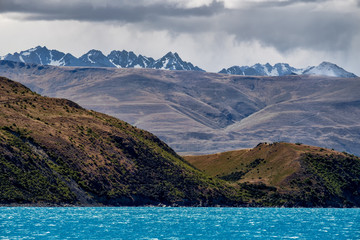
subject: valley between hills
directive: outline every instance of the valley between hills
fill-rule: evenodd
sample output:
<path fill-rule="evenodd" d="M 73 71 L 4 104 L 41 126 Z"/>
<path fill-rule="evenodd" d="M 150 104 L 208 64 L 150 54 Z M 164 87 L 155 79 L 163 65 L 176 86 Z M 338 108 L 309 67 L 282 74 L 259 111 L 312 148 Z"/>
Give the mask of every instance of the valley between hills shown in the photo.
<path fill-rule="evenodd" d="M 87 110 L 76 103 L 65 99 L 44 97 L 17 82 L 0 77 L 0 205 L 11 206 L 27 205 L 34 206 L 140 206 L 148 205 L 169 206 L 267 206 L 304 207 L 360 207 L 360 159 L 354 155 L 302 144 L 294 144 L 279 142 L 258 144 L 255 148 L 203 156 L 180 156 L 166 144 L 154 135 L 118 119 L 92 110 Z"/>

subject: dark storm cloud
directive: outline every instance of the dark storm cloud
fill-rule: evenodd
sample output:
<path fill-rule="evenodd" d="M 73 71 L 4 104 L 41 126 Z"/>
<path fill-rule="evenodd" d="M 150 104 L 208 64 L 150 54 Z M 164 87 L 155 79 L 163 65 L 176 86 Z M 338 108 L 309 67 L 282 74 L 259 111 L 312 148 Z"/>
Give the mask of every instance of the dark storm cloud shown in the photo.
<path fill-rule="evenodd" d="M 145 1 L 132 2 L 130 1 L 103 1 L 102 5 L 100 0 L 98 3 L 89 1 L 53 1 L 31 0 L 0 0 L 0 13 L 14 12 L 28 14 L 24 16 L 26 19 L 47 20 L 68 20 L 91 21 L 104 21 L 137 22 L 148 21 L 152 19 L 167 17 L 178 17 L 180 18 L 192 16 L 210 16 L 220 11 L 224 10 L 224 3 L 214 1 L 209 5 L 191 8 L 181 7 L 179 4 L 167 2 L 150 4 L 145 4 Z"/>
<path fill-rule="evenodd" d="M 138 0 L 139 1 L 121 0 L 95 1 L 87 0 L 62 0 L 0 0 L 0 12 L 7 13 L 8 12 L 23 13 L 24 19 L 47 20 L 109 21 L 114 21 L 121 24 L 130 23 L 134 29 L 139 29 L 143 31 L 164 30 L 172 34 L 187 33 L 193 34 L 200 33 L 211 33 L 231 35 L 239 42 L 256 40 L 265 45 L 272 46 L 282 52 L 297 48 L 312 49 L 330 51 L 343 51 L 350 45 L 356 35 L 360 35 L 360 16 L 359 12 L 348 12 L 324 10 L 318 11 L 312 10 L 328 0 L 301 0 L 249 2 L 245 8 L 227 9 L 222 1 L 214 1 L 207 5 L 196 7 L 185 7 L 180 4 L 164 0 L 148 3 L 152 1 Z M 356 0 L 359 5 L 360 0 Z"/>
<path fill-rule="evenodd" d="M 208 18 L 167 18 L 166 21 L 159 17 L 143 24 L 144 29 L 154 29 L 159 30 L 166 29 L 170 31 L 186 33 L 211 32 L 217 32 L 221 34 L 233 35 L 238 42 L 250 41 L 256 40 L 267 46 L 272 46 L 282 52 L 286 52 L 295 48 L 303 48 L 330 51 L 335 51 L 347 49 L 356 35 L 360 34 L 360 15 L 351 13 L 343 14 L 339 12 L 314 12 L 307 6 L 292 8 L 286 8 L 285 12 L 282 7 L 276 7 L 270 11 L 259 4 L 256 8 L 238 9 L 229 9 Z"/>

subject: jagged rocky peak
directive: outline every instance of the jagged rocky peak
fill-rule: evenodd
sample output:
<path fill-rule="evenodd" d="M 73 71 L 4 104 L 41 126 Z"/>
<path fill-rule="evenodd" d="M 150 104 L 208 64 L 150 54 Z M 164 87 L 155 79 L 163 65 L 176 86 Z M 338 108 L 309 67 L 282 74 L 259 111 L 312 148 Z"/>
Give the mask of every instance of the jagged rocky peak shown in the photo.
<path fill-rule="evenodd" d="M 87 65 L 85 66 L 107 67 L 114 67 L 114 64 L 110 62 L 110 61 L 102 52 L 98 50 L 93 49 L 88 52 L 80 57 L 79 60 L 84 63 Z"/>
<path fill-rule="evenodd" d="M 87 55 L 100 56 L 104 56 L 102 52 L 99 50 L 93 49 L 89 51 L 87 51 L 89 52 L 85 54 Z"/>
<path fill-rule="evenodd" d="M 180 64 L 181 59 L 173 53 L 172 52 L 168 52 L 168 53 L 154 63 L 154 67 L 157 69 L 165 69 L 176 70 L 180 70 L 181 66 L 179 66 Z"/>
<path fill-rule="evenodd" d="M 189 62 L 183 61 L 180 57 L 176 52 L 174 53 L 170 51 L 165 55 L 161 58 L 157 60 L 153 63 L 152 68 L 159 69 L 178 70 L 198 71 L 205 71 Z"/>
<path fill-rule="evenodd" d="M 276 76 L 291 75 L 296 69 L 292 67 L 285 63 L 278 63 L 273 66 L 271 64 L 267 63 L 263 65 L 263 64 L 258 63 L 252 66 L 234 66 L 230 68 L 226 69 L 225 68 L 220 71 L 220 73 L 224 73 L 238 75 L 247 75 L 266 76 Z"/>
<path fill-rule="evenodd" d="M 62 66 L 66 64 L 63 61 L 63 56 L 64 58 L 65 54 L 56 50 L 50 50 L 45 47 L 37 46 L 37 47 L 26 50 L 19 53 L 15 52 L 14 54 L 8 54 L 4 57 L 1 59 L 8 60 L 18 62 L 29 63 L 33 64 L 48 65 Z"/>
<path fill-rule="evenodd" d="M 114 50 L 107 56 L 111 63 L 112 62 L 116 67 L 121 68 L 126 68 L 131 66 L 134 61 L 136 61 L 137 57 L 132 51 L 128 52 L 124 50 L 122 51 L 118 51 Z"/>
<path fill-rule="evenodd" d="M 174 53 L 170 51 L 163 57 L 168 58 L 170 58 L 175 57 Z"/>
<path fill-rule="evenodd" d="M 182 60 L 177 52 L 174 52 L 174 53 L 170 51 L 171 52 L 169 52 L 163 57 L 176 60 L 182 62 Z"/>
<path fill-rule="evenodd" d="M 46 52 L 50 50 L 46 47 L 47 46 L 41 47 L 40 45 L 38 46 L 37 46 L 33 48 L 23 51 L 20 52 L 20 55 L 29 55 L 34 52 Z"/>
<path fill-rule="evenodd" d="M 149 68 L 153 64 L 155 60 L 141 55 L 137 56 L 134 52 L 131 51 L 129 52 L 125 50 L 121 51 L 116 51 L 114 50 L 107 56 L 111 63 L 112 62 L 116 67 L 121 68 Z"/>
<path fill-rule="evenodd" d="M 238 75 L 245 75 L 243 71 L 240 66 L 233 66 L 227 69 L 223 68 L 219 73 L 227 74 Z"/>
<path fill-rule="evenodd" d="M 94 60 L 96 60 L 98 58 L 106 58 L 106 57 L 102 52 L 98 50 L 93 49 L 89 51 L 85 54 L 80 57 L 81 58 L 85 58 L 89 60 L 89 59 Z"/>

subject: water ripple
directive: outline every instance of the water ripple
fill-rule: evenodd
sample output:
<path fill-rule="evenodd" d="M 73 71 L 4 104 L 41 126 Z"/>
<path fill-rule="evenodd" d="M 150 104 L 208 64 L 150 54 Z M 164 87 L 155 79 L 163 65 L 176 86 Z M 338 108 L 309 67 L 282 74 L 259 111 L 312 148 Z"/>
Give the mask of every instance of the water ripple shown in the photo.
<path fill-rule="evenodd" d="M 360 239 L 360 209 L 288 209 L 266 208 L 148 208 L 123 207 L 119 208 L 0 208 L 0 240 L 11 239 L 116 239 L 169 239 L 173 240 L 190 239 L 309 239 Z"/>

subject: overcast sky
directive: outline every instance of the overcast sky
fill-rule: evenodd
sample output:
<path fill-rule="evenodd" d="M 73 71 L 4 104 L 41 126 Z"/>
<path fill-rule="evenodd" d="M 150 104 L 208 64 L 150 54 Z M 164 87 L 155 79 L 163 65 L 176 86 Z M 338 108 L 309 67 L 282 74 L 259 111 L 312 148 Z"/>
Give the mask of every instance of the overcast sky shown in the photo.
<path fill-rule="evenodd" d="M 295 67 L 305 67 L 318 64 L 323 61 L 330 61 L 360 76 L 360 0 L 210 0 L 62 0 L 0 0 L 0 55 L 22 51 L 39 45 L 65 52 L 69 52 L 78 57 L 92 49 L 99 49 L 106 55 L 112 50 L 127 50 L 157 59 L 171 51 L 179 53 L 183 60 L 191 62 L 208 71 L 217 72 L 223 68 L 235 65 L 252 65 L 256 63 L 268 63 L 286 62 Z"/>

